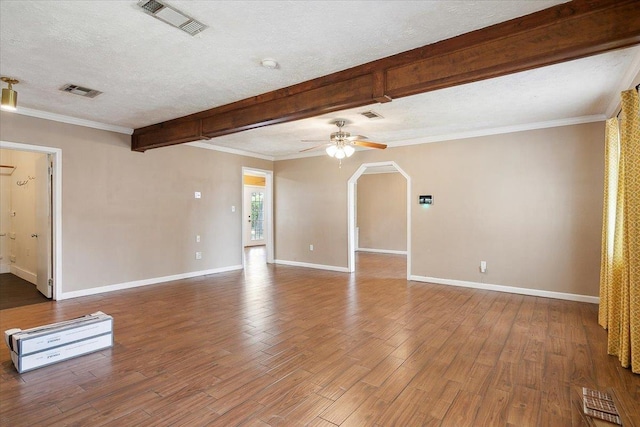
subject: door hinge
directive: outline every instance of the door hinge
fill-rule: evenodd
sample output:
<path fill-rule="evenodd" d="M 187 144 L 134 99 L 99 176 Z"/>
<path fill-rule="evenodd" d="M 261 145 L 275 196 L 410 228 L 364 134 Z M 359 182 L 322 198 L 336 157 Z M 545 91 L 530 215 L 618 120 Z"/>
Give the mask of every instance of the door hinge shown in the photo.
<path fill-rule="evenodd" d="M 48 279 L 48 287 L 52 289 L 53 285 L 53 279 Z"/>

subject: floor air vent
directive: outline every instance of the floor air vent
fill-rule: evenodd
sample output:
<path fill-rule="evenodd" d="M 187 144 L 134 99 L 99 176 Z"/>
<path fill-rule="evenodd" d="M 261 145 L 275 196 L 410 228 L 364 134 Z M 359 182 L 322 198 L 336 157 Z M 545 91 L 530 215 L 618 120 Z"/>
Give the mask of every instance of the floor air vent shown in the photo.
<path fill-rule="evenodd" d="M 91 89 L 76 85 L 71 84 L 67 84 L 60 88 L 61 92 L 62 91 L 82 96 L 90 98 L 94 98 L 103 92 L 97 90 Z"/>
<path fill-rule="evenodd" d="M 207 28 L 207 26 L 159 0 L 140 0 L 137 5 L 142 8 L 144 12 L 168 24 L 184 31 L 193 36 Z"/>

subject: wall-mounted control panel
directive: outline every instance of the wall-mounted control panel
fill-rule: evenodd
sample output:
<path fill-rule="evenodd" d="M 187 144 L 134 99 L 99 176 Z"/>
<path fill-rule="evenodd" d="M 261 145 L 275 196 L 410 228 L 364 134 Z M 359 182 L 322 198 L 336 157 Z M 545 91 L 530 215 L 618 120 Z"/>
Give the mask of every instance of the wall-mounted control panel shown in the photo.
<path fill-rule="evenodd" d="M 433 196 L 431 195 L 419 195 L 419 204 L 424 205 L 429 205 L 433 204 Z"/>

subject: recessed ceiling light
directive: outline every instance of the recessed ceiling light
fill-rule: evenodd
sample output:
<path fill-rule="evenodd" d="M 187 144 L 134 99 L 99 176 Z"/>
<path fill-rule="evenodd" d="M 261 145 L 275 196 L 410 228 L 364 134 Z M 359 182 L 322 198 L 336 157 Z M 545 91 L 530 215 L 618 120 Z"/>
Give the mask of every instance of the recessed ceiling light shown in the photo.
<path fill-rule="evenodd" d="M 277 61 L 274 59 L 268 58 L 261 60 L 261 65 L 265 68 L 271 69 L 275 69 L 279 66 Z"/>

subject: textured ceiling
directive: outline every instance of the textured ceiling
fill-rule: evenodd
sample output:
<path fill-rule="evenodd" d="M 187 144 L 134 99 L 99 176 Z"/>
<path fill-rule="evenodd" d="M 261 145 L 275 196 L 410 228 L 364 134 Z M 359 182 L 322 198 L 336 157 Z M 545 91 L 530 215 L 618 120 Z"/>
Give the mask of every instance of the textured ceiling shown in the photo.
<path fill-rule="evenodd" d="M 18 78 L 19 106 L 29 109 L 128 128 L 136 128 L 233 102 L 421 46 L 556 5 L 565 1 L 255 1 L 170 1 L 166 2 L 210 26 L 203 33 L 191 36 L 143 13 L 135 1 L 54 1 L 0 0 L 0 74 Z M 541 123 L 561 121 L 583 121 L 610 113 L 617 92 L 634 78 L 640 66 L 639 46 L 562 64 L 396 100 L 392 102 L 254 130 L 212 139 L 208 144 L 279 158 L 290 156 L 309 146 L 300 139 L 324 139 L 335 129 L 330 123 L 338 117 L 349 120 L 346 130 L 392 146 L 441 139 L 448 136 L 488 132 L 496 128 L 537 126 Z M 89 99 L 58 91 L 67 82 L 103 91 L 97 98 Z M 281 64 L 275 71 L 260 67 L 260 60 L 273 57 Z M 372 109 L 385 118 L 368 120 L 357 113 Z"/>

